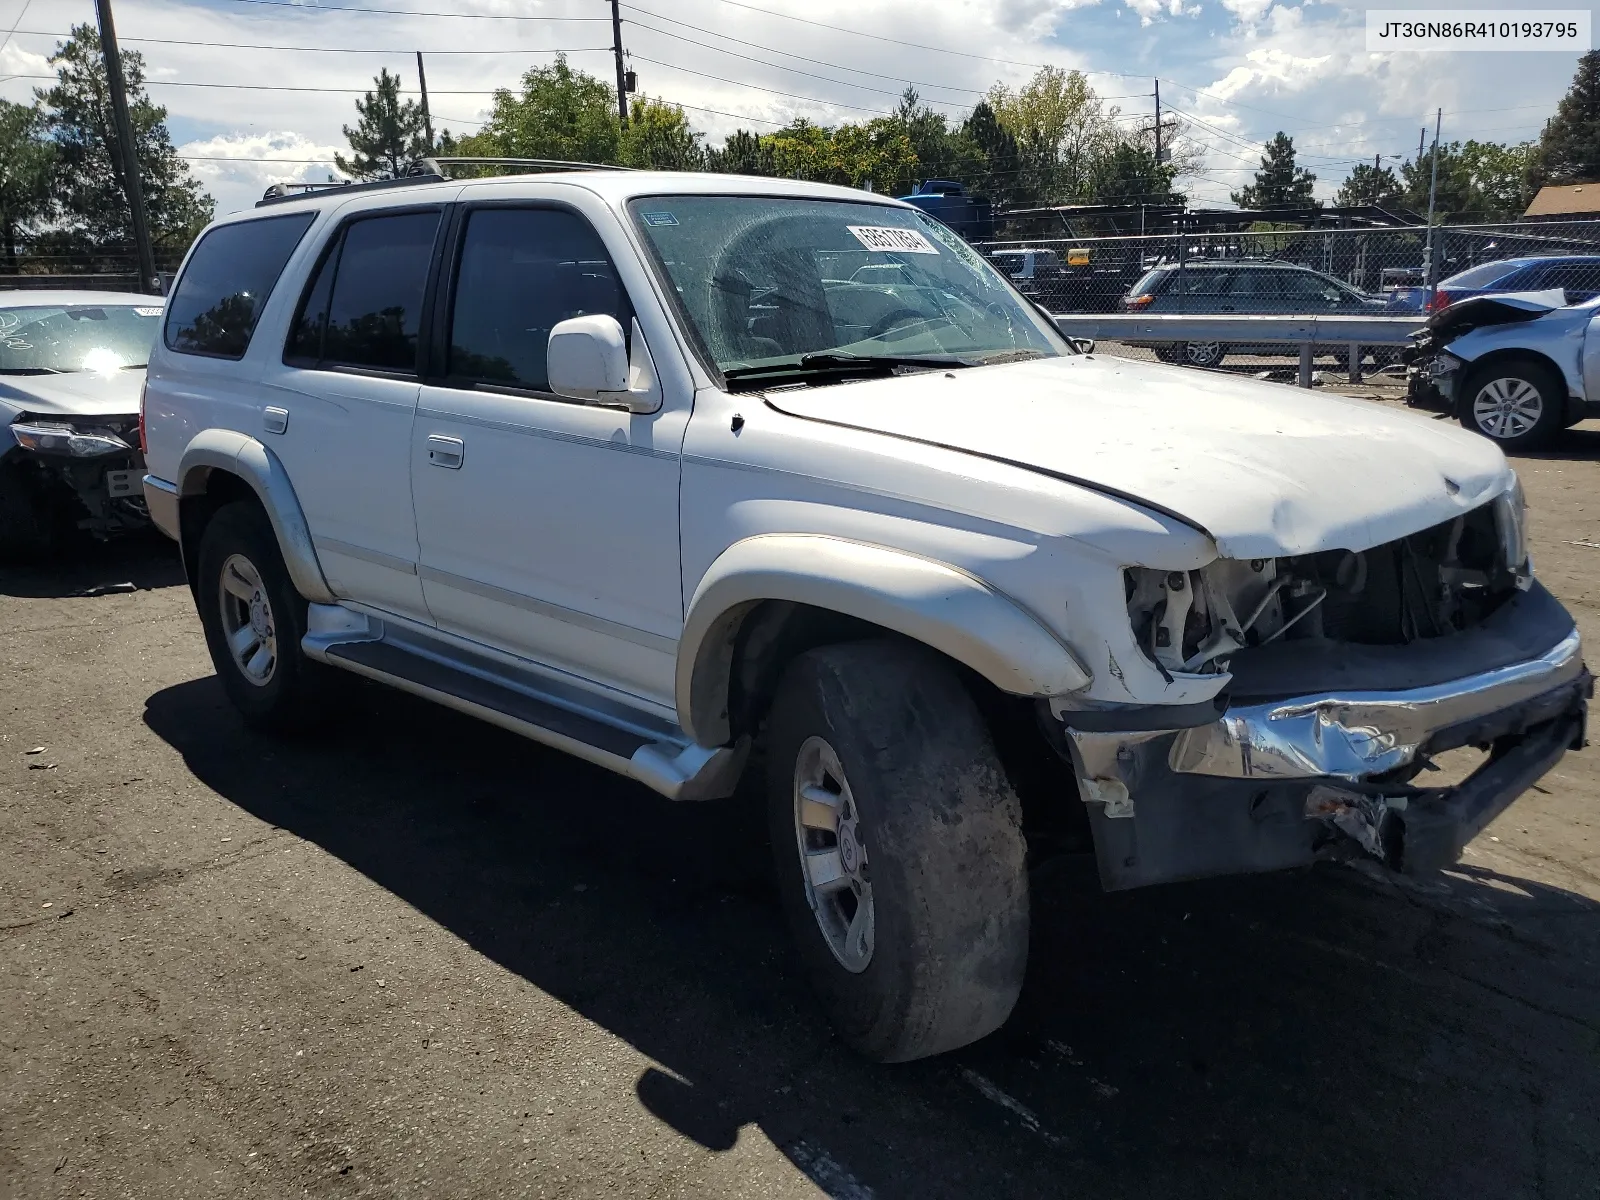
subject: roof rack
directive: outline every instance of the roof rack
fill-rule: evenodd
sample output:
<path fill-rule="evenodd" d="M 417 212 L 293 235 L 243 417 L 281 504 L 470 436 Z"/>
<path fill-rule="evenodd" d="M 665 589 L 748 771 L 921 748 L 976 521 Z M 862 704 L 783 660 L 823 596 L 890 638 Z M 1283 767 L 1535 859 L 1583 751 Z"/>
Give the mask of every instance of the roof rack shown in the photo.
<path fill-rule="evenodd" d="M 408 170 L 408 175 L 429 173 L 444 175 L 442 168 L 453 166 L 508 166 L 528 168 L 542 172 L 589 170 L 612 171 L 630 171 L 634 168 L 615 165 L 563 160 L 532 158 L 496 157 L 430 156 L 416 160 Z"/>
<path fill-rule="evenodd" d="M 256 208 L 303 198 L 324 190 L 337 190 L 341 192 L 370 191 L 435 182 L 446 182 L 445 176 L 437 173 L 430 174 L 416 173 L 394 178 L 358 183 L 346 181 L 274 183 L 268 187 L 262 199 L 256 203 Z"/>
<path fill-rule="evenodd" d="M 303 198 L 322 190 L 366 191 L 446 181 L 450 179 L 444 168 L 455 166 L 505 166 L 525 168 L 532 172 L 551 172 L 588 170 L 611 171 L 631 171 L 635 169 L 616 165 L 545 159 L 498 157 L 441 156 L 420 158 L 412 162 L 397 177 L 362 183 L 342 181 L 276 183 L 269 186 L 257 207 Z"/>

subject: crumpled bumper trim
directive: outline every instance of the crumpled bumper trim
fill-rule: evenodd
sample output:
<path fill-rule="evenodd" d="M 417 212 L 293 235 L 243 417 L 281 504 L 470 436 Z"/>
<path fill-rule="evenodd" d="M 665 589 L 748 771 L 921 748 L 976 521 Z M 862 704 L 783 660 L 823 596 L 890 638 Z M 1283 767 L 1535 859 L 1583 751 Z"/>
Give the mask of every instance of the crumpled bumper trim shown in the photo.
<path fill-rule="evenodd" d="M 1174 772 L 1227 778 L 1273 780 L 1317 778 L 1364 779 L 1408 766 L 1432 735 L 1531 700 L 1579 677 L 1583 671 L 1580 634 L 1574 629 L 1539 657 L 1446 683 L 1402 691 L 1365 692 L 1345 691 L 1233 706 L 1215 723 L 1179 732 L 1172 745 L 1168 763 Z"/>

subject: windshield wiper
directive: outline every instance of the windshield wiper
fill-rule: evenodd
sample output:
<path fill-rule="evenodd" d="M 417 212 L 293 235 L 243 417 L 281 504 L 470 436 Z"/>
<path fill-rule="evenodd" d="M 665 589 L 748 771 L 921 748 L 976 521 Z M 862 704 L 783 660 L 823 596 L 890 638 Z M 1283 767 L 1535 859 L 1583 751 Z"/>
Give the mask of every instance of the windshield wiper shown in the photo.
<path fill-rule="evenodd" d="M 745 367 L 728 368 L 722 372 L 735 391 L 742 390 L 738 385 L 755 386 L 775 378 L 841 378 L 891 374 L 900 369 L 941 369 L 970 367 L 979 364 L 971 359 L 955 357 L 877 355 L 860 355 L 832 352 L 811 352 L 792 360 Z"/>

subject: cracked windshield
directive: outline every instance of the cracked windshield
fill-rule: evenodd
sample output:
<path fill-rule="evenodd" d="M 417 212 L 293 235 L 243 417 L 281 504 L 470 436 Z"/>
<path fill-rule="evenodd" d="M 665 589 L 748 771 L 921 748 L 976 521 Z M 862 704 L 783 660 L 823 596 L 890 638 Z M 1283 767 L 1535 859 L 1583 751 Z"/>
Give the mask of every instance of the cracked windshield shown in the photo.
<path fill-rule="evenodd" d="M 162 310 L 159 304 L 147 306 L 45 306 L 0 310 L 0 374 L 45 374 L 85 371 L 108 371 L 145 366 Z"/>
<path fill-rule="evenodd" d="M 941 224 L 911 210 L 884 205 L 752 196 L 667 196 L 634 201 L 632 212 L 673 286 L 707 357 L 723 372 L 801 362 L 809 354 L 937 360 L 937 365 L 989 363 L 1067 354 L 1065 342 L 967 244 Z"/>

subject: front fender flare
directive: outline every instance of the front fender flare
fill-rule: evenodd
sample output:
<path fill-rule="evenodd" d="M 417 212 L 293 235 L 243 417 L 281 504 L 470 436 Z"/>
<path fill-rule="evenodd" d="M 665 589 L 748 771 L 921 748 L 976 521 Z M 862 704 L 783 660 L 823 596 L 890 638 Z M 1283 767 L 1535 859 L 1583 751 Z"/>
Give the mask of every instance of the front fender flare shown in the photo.
<path fill-rule="evenodd" d="M 676 665 L 675 700 L 684 730 L 701 745 L 720 745 L 730 740 L 729 689 L 738 630 L 745 616 L 762 600 L 788 601 L 850 616 L 916 640 L 973 669 L 1005 693 L 1028 696 L 1063 696 L 1087 687 L 1093 678 L 1070 649 L 1026 609 L 979 579 L 951 565 L 896 550 L 823 535 L 775 534 L 750 537 L 729 547 L 711 564 L 690 600 Z"/>
<path fill-rule="evenodd" d="M 232 430 L 211 428 L 200 432 L 189 443 L 181 456 L 177 480 L 180 500 L 205 493 L 211 472 L 219 470 L 235 475 L 252 488 L 266 511 L 294 586 L 303 597 L 314 603 L 331 604 L 337 600 L 323 575 L 305 516 L 286 470 L 278 457 L 258 440 Z"/>

